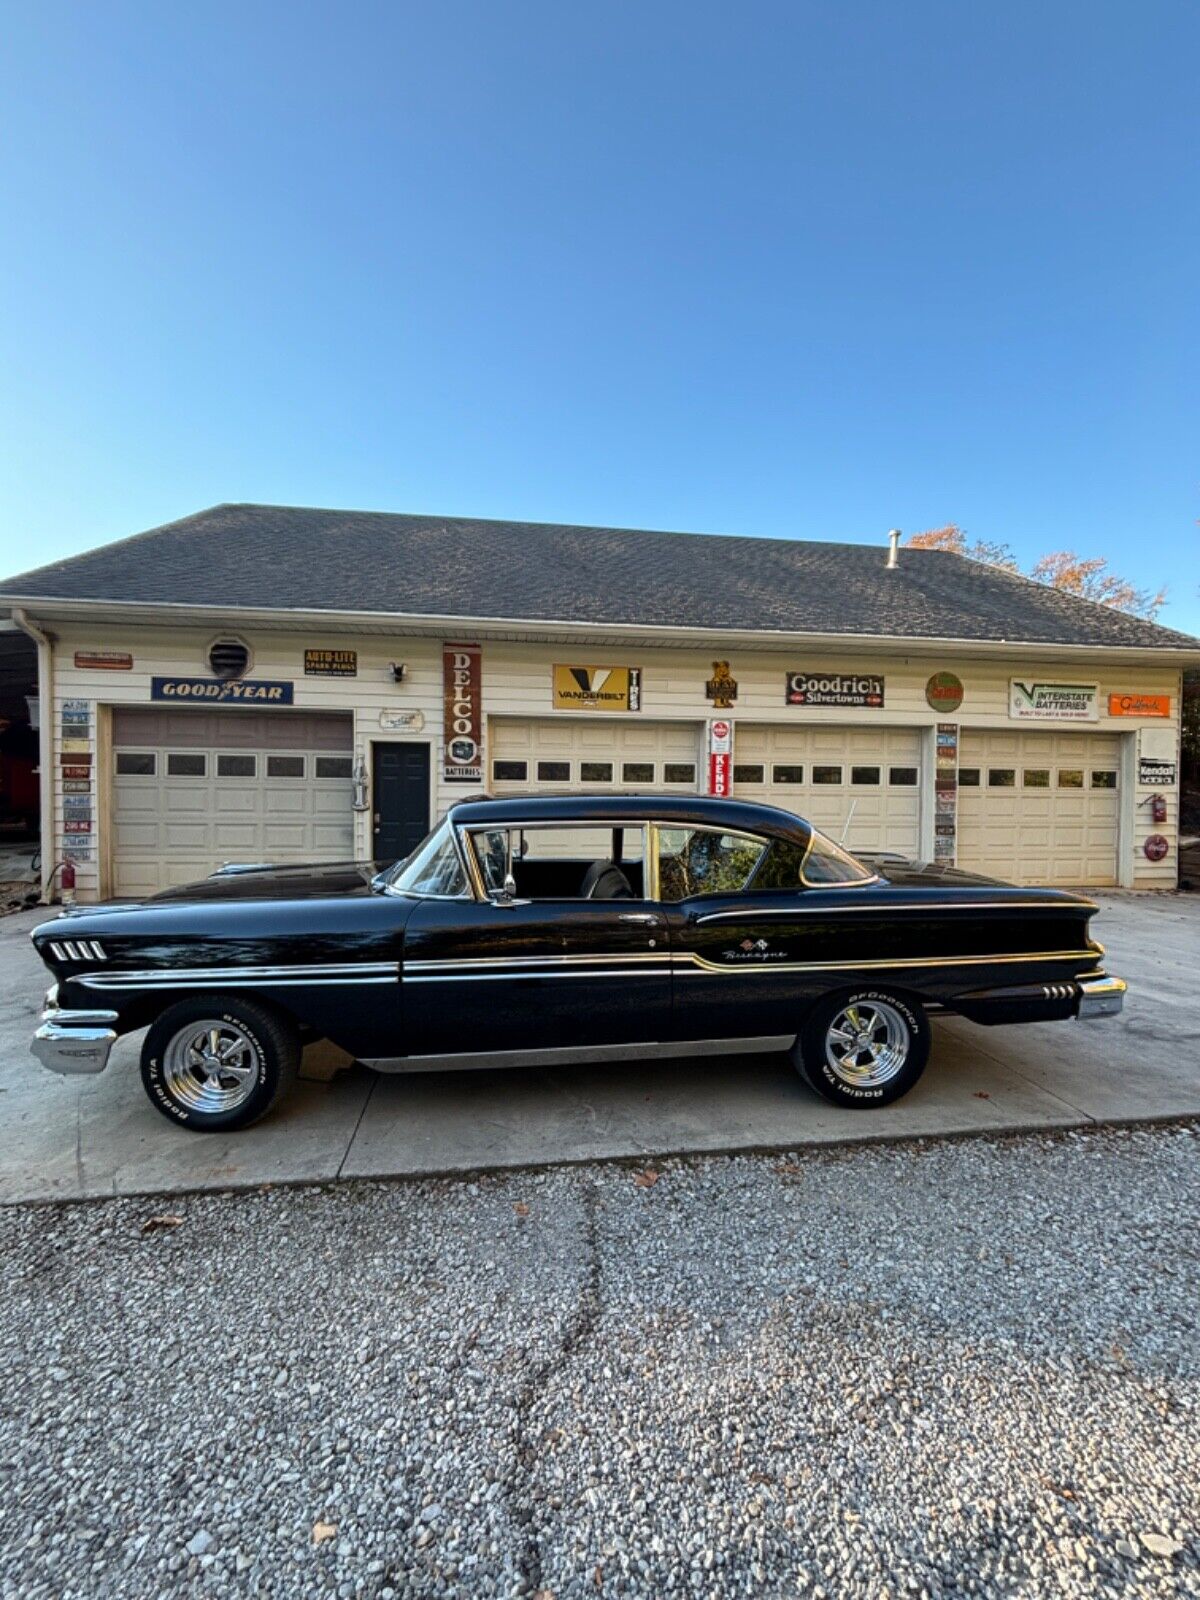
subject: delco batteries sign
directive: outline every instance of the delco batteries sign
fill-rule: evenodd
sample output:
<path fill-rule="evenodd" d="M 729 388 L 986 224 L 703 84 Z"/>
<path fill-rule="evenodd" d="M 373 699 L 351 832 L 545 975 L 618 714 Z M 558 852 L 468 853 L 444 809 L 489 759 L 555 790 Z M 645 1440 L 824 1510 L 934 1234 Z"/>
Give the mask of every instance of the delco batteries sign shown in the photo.
<path fill-rule="evenodd" d="M 817 707 L 861 707 L 880 708 L 884 706 L 885 680 L 882 675 L 849 673 L 838 674 L 803 672 L 789 672 L 786 676 L 785 700 L 787 705 Z"/>
<path fill-rule="evenodd" d="M 201 677 L 156 677 L 151 678 L 151 699 L 155 701 L 287 705 L 293 704 L 293 683 L 288 681 L 221 680 Z"/>

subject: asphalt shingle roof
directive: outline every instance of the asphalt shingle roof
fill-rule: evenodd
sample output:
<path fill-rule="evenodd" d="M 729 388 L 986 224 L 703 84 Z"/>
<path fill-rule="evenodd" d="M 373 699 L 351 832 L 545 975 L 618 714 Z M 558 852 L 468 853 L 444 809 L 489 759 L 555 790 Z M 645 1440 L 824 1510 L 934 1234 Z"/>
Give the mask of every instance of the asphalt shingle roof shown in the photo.
<path fill-rule="evenodd" d="M 716 630 L 807 632 L 1145 648 L 1200 648 L 1198 640 L 953 554 L 902 548 L 897 569 L 886 569 L 886 546 L 711 535 L 228 503 L 0 583 L 0 597 L 178 603 L 223 608 L 276 608 L 686 627 Z"/>

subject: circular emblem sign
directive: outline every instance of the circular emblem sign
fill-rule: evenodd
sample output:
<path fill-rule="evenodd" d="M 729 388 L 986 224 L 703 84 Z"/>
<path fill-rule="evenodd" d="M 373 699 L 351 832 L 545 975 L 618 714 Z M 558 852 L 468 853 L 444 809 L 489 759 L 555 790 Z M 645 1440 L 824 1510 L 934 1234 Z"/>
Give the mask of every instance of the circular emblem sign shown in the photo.
<path fill-rule="evenodd" d="M 1146 857 L 1153 862 L 1161 861 L 1168 854 L 1169 844 L 1167 838 L 1161 835 L 1155 834 L 1147 837 L 1143 846 Z"/>
<path fill-rule="evenodd" d="M 715 738 L 720 739 L 725 739 L 729 737 L 730 731 L 730 726 L 728 722 L 722 720 L 714 721 L 712 730 Z"/>
<path fill-rule="evenodd" d="M 948 672 L 939 672 L 930 677 L 925 690 L 927 702 L 935 711 L 946 713 L 956 711 L 960 706 L 964 697 L 964 690 L 962 682 L 955 674 Z"/>

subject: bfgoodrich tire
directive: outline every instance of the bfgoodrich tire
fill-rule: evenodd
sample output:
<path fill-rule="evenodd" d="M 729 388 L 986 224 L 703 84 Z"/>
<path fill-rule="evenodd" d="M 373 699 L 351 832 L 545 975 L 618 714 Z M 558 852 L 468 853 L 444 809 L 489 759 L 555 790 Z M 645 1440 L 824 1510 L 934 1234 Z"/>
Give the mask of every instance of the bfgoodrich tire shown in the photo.
<path fill-rule="evenodd" d="M 250 1125 L 268 1110 L 286 1077 L 295 1071 L 299 1057 L 299 1042 L 295 1026 L 270 1009 L 250 1000 L 218 994 L 187 999 L 170 1008 L 149 1029 L 140 1058 L 143 1085 L 154 1108 L 176 1125 L 196 1131 L 230 1131 Z"/>
<path fill-rule="evenodd" d="M 857 1110 L 886 1105 L 900 1098 L 918 1081 L 927 1063 L 930 1047 L 930 1026 L 921 1005 L 885 987 L 868 986 L 821 1001 L 808 1016 L 793 1052 L 798 1071 L 814 1090 L 833 1104 Z"/>

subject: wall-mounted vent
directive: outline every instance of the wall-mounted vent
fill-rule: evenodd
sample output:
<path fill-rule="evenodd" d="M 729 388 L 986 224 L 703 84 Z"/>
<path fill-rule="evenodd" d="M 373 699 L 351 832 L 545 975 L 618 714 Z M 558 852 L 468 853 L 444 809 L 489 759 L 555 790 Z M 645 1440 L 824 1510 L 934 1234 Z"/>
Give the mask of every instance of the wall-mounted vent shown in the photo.
<path fill-rule="evenodd" d="M 208 662 L 213 675 L 224 682 L 241 678 L 249 668 L 251 656 L 248 646 L 238 638 L 220 638 L 211 645 L 208 652 Z"/>

